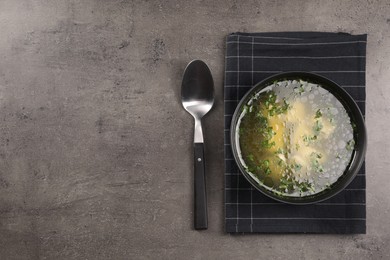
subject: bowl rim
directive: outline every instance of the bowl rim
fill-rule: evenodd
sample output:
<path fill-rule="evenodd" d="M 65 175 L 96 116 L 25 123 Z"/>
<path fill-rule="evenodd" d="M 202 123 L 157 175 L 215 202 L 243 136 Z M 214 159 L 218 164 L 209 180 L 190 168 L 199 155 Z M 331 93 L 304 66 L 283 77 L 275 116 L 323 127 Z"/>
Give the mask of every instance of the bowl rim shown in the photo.
<path fill-rule="evenodd" d="M 284 72 L 273 75 L 257 83 L 249 90 L 244 95 L 236 107 L 231 120 L 230 129 L 230 144 L 235 162 L 241 172 L 251 185 L 265 195 L 277 201 L 289 204 L 302 205 L 317 203 L 333 197 L 342 191 L 354 180 L 364 161 L 367 147 L 367 133 L 363 115 L 353 98 L 337 83 L 324 76 L 309 72 L 297 71 Z M 266 189 L 261 185 L 245 170 L 238 157 L 237 146 L 235 135 L 235 131 L 237 124 L 243 105 L 247 103 L 252 96 L 266 87 L 276 80 L 280 81 L 288 79 L 294 80 L 302 79 L 307 80 L 320 85 L 334 95 L 342 104 L 345 108 L 351 119 L 355 123 L 356 127 L 354 131 L 355 147 L 350 164 L 349 164 L 341 177 L 334 183 L 330 189 L 326 189 L 318 193 L 312 195 L 301 197 L 295 197 L 283 196 Z"/>

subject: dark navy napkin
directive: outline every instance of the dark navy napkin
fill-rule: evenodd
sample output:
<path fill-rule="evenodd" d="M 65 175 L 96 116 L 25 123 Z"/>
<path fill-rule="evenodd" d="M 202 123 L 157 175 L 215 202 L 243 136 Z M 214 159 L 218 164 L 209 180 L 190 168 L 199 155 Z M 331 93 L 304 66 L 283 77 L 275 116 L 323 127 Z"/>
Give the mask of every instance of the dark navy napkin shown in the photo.
<path fill-rule="evenodd" d="M 365 168 L 364 164 L 356 177 L 346 189 L 335 196 L 320 203 L 309 205 L 289 205 L 274 201 L 253 188 L 239 171 L 232 154 L 230 143 L 230 124 L 233 112 L 242 96 L 258 82 L 274 74 L 289 71 L 308 71 L 322 75 L 338 83 L 354 98 L 363 114 L 365 114 L 365 79 L 366 47 L 367 35 L 353 35 L 341 33 L 301 32 L 283 32 L 279 33 L 235 33 L 228 36 L 226 42 L 226 53 L 224 99 L 224 111 L 225 125 L 224 129 L 225 159 L 225 224 L 226 232 L 234 233 L 240 232 L 277 233 L 366 233 L 366 191 Z"/>

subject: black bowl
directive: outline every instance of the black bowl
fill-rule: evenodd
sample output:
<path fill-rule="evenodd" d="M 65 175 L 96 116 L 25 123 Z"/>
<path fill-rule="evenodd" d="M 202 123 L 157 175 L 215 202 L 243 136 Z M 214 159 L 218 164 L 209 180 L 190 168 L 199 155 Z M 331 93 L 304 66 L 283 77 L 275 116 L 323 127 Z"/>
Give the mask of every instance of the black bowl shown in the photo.
<path fill-rule="evenodd" d="M 232 151 L 236 162 L 240 170 L 247 180 L 258 190 L 264 194 L 278 201 L 291 204 L 305 204 L 316 203 L 328 199 L 343 190 L 354 178 L 357 174 L 363 163 L 366 150 L 367 142 L 366 130 L 363 115 L 352 97 L 341 87 L 336 83 L 322 76 L 316 74 L 305 72 L 287 72 L 272 76 L 258 83 L 250 90 L 244 96 L 239 103 L 233 115 L 231 125 L 230 134 Z M 330 188 L 316 194 L 300 197 L 295 197 L 283 196 L 272 192 L 264 187 L 251 177 L 240 161 L 237 150 L 237 145 L 235 135 L 237 122 L 244 106 L 251 98 L 256 93 L 276 81 L 287 80 L 293 80 L 299 79 L 320 85 L 334 95 L 343 105 L 348 113 L 351 120 L 356 126 L 354 130 L 355 148 L 353 152 L 351 161 L 347 167 L 344 173 Z"/>

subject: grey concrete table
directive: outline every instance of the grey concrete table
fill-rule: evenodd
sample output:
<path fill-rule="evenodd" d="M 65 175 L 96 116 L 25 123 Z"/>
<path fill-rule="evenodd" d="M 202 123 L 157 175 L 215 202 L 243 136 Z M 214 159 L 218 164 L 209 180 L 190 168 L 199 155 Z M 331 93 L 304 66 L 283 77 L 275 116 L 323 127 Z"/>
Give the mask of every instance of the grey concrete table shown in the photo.
<path fill-rule="evenodd" d="M 390 165 L 390 121 L 388 117 L 390 110 L 390 1 L 221 1 L 110 1 L 88 0 L 52 1 L 0 0 L 0 259 L 250 259 L 263 257 L 269 259 L 389 259 L 390 245 L 390 177 L 388 173 Z M 367 123 L 369 134 L 367 161 L 367 235 L 230 235 L 223 232 L 223 105 L 224 38 L 228 33 L 238 31 L 292 31 L 339 31 L 357 34 L 368 33 L 367 86 Z M 216 107 L 205 120 L 209 207 L 209 230 L 200 232 L 192 231 L 192 118 L 183 110 L 179 101 L 181 76 L 186 63 L 195 58 L 206 60 L 214 74 L 216 90 Z"/>

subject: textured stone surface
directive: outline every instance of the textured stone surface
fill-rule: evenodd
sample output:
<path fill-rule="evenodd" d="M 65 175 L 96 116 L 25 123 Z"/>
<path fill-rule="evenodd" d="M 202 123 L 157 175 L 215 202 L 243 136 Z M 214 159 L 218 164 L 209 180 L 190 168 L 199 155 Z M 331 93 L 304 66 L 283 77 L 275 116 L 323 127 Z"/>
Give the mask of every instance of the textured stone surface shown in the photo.
<path fill-rule="evenodd" d="M 59 1 L 0 0 L 0 259 L 250 259 L 264 257 L 271 259 L 390 259 L 390 244 L 389 147 L 390 133 L 389 108 L 390 94 L 390 1 L 302 1 L 298 0 L 284 1 L 118 1 L 81 0 Z M 369 144 L 367 156 L 367 234 L 352 236 L 316 235 L 230 235 L 223 232 L 223 94 L 224 38 L 228 33 L 238 31 L 292 31 L 336 31 L 352 33 L 368 33 L 367 84 L 367 125 L 369 133 Z M 179 101 L 182 71 L 187 63 L 194 58 L 206 60 L 213 72 L 216 90 L 216 106 L 204 121 L 207 160 L 209 211 L 209 230 L 200 232 L 192 231 L 192 118 L 183 110 Z"/>

